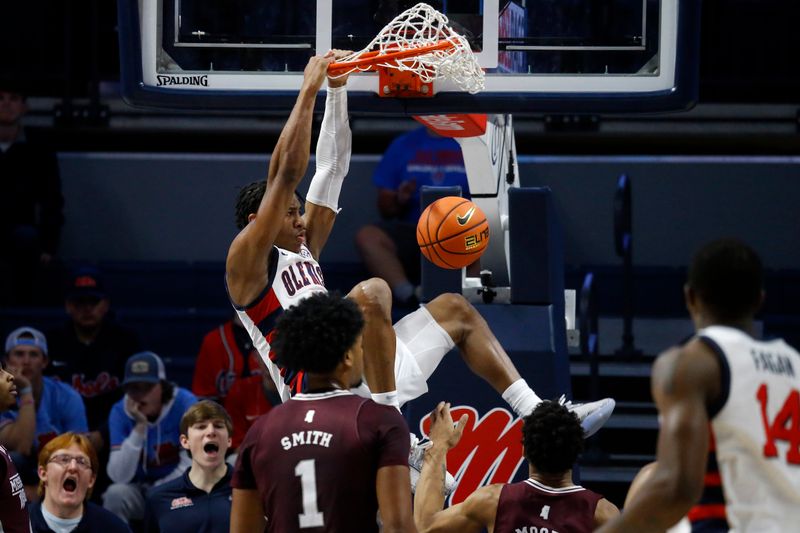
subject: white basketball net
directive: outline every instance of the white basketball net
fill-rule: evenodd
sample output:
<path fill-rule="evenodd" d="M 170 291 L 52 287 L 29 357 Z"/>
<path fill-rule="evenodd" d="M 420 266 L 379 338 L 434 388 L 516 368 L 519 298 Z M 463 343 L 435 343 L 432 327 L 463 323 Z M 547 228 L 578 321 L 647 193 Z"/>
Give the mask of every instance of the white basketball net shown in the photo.
<path fill-rule="evenodd" d="M 406 71 L 413 71 L 426 84 L 438 79 L 446 79 L 455 83 L 459 88 L 472 94 L 484 89 L 484 74 L 477 61 L 466 38 L 450 28 L 447 17 L 425 3 L 420 3 L 403 12 L 386 25 L 367 47 L 339 60 L 341 63 L 362 59 L 366 53 L 377 51 L 381 54 L 413 49 L 447 40 L 453 46 L 446 49 L 425 52 L 417 56 L 375 63 L 375 65 Z M 336 76 L 344 75 L 356 71 L 368 70 L 370 66 L 356 66 Z"/>

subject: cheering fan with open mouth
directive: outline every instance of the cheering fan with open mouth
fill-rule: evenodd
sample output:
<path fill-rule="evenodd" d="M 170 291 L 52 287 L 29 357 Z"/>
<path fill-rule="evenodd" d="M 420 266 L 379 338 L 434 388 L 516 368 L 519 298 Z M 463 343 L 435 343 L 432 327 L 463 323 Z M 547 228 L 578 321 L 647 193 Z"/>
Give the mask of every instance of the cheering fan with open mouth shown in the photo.
<path fill-rule="evenodd" d="M 205 400 L 192 405 L 182 417 L 180 424 L 180 443 L 183 449 L 187 450 L 192 460 L 191 467 L 178 478 L 151 489 L 148 494 L 146 512 L 146 531 L 175 533 L 204 531 L 225 532 L 229 530 L 232 491 L 230 483 L 232 468 L 224 461 L 231 444 L 232 426 L 231 419 L 223 407 L 213 401 Z"/>
<path fill-rule="evenodd" d="M 54 531 L 101 531 L 105 533 L 130 533 L 127 525 L 111 512 L 89 501 L 97 477 L 98 459 L 94 449 L 85 435 L 67 432 L 49 441 L 42 449 L 38 456 L 39 494 L 42 498 L 40 502 L 33 503 L 30 508 L 30 526 L 33 533 L 50 533 Z"/>

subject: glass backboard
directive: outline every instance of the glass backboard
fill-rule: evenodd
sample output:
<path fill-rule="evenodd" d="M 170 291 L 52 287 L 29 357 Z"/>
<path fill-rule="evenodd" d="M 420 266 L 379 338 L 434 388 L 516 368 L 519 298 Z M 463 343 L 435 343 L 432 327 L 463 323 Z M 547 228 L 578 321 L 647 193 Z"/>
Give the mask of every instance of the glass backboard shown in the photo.
<path fill-rule="evenodd" d="M 466 36 L 486 75 L 486 89 L 478 95 L 467 95 L 446 82 L 435 82 L 432 98 L 380 98 L 377 73 L 352 74 L 349 85 L 352 112 L 417 114 L 451 112 L 633 112 L 680 109 L 690 106 L 696 98 L 697 44 L 699 40 L 699 3 L 691 0 L 429 0 L 429 4 L 449 17 L 451 27 Z M 358 50 L 364 48 L 389 20 L 416 2 L 396 0 L 119 0 L 124 96 L 135 105 L 240 109 L 279 109 L 291 105 L 309 57 L 332 48 Z"/>

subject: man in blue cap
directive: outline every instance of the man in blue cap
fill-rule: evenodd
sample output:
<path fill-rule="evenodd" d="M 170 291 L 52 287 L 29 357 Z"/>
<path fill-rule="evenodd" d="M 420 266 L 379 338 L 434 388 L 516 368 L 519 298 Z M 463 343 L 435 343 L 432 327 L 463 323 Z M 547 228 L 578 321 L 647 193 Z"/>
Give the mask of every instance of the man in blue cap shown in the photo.
<path fill-rule="evenodd" d="M 112 483 L 103 495 L 103 506 L 127 522 L 144 518 L 145 503 L 144 490 L 179 477 L 191 465 L 191 461 L 180 445 L 180 421 L 185 411 L 198 400 L 192 393 L 167 380 L 163 360 L 153 352 L 145 351 L 133 355 L 126 362 L 123 385 L 126 395 L 113 406 L 109 418 L 109 427 L 111 450 L 107 471 Z"/>

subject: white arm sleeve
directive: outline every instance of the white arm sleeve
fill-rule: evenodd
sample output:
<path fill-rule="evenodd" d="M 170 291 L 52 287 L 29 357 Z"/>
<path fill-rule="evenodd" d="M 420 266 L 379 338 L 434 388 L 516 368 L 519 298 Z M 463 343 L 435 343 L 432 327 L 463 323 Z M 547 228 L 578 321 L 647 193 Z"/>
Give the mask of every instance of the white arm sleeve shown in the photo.
<path fill-rule="evenodd" d="M 348 171 L 352 147 L 352 136 L 348 120 L 346 86 L 334 88 L 328 87 L 325 109 L 316 149 L 316 171 L 311 181 L 306 200 L 318 205 L 327 207 L 339 213 L 338 200 L 344 178 Z"/>
<path fill-rule="evenodd" d="M 107 473 L 110 479 L 116 483 L 129 483 L 135 476 L 144 443 L 144 436 L 133 430 L 129 436 L 125 439 L 119 449 L 111 451 L 107 467 Z"/>

